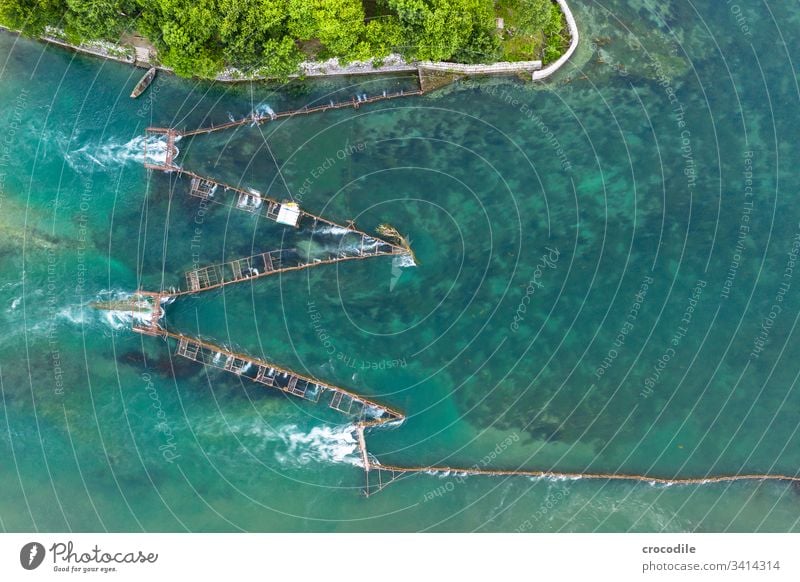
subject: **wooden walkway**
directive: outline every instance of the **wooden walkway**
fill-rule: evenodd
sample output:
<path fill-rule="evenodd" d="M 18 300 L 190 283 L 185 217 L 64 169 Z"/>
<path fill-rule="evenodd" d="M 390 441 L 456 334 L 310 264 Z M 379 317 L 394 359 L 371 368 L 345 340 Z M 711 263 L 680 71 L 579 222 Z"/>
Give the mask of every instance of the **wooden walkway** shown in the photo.
<path fill-rule="evenodd" d="M 150 127 L 146 129 L 146 136 L 159 135 L 165 136 L 165 146 L 166 150 L 165 161 L 161 163 L 148 162 L 147 138 L 144 141 L 144 167 L 151 170 L 172 171 L 179 169 L 174 163 L 174 159 L 177 154 L 177 150 L 175 143 L 180 136 L 179 132 L 171 128 Z"/>
<path fill-rule="evenodd" d="M 168 331 L 159 327 L 135 326 L 134 331 L 177 341 L 176 355 L 228 372 L 290 395 L 316 403 L 323 403 L 332 409 L 357 419 L 355 430 L 361 462 L 365 473 L 365 486 L 362 492 L 367 496 L 373 495 L 401 477 L 422 473 L 432 475 L 514 477 L 525 477 L 538 479 L 619 481 L 638 482 L 653 485 L 686 485 L 690 486 L 747 481 L 776 481 L 800 484 L 800 475 L 750 473 L 709 475 L 694 477 L 667 477 L 622 473 L 591 473 L 514 469 L 498 469 L 434 465 L 426 466 L 401 466 L 382 463 L 369 454 L 365 433 L 368 429 L 405 420 L 404 413 L 387 405 L 326 382 L 278 366 L 267 361 L 232 351 L 198 339 Z"/>
<path fill-rule="evenodd" d="M 342 252 L 337 256 L 324 259 L 308 259 L 292 263 L 286 260 L 287 251 L 273 250 L 195 269 L 185 274 L 186 289 L 160 292 L 160 297 L 167 298 L 216 289 L 227 285 L 286 272 L 350 260 L 357 260 L 380 256 L 414 255 L 405 241 L 391 242 L 360 230 L 351 223 L 345 226 L 302 210 L 293 205 L 298 217 L 294 228 L 304 227 L 308 229 L 312 240 L 323 229 L 337 230 L 342 236 L 349 234 L 359 241 L 358 249 L 349 254 Z M 281 214 L 281 208 L 290 203 L 277 201 L 258 192 L 243 189 L 176 167 L 174 172 L 190 178 L 190 196 L 227 207 L 260 215 L 277 223 Z"/>
<path fill-rule="evenodd" d="M 407 253 L 398 247 L 377 240 L 367 235 L 362 235 L 361 247 L 357 254 L 321 259 L 307 260 L 293 264 L 284 264 L 287 251 L 275 250 L 189 271 L 185 274 L 187 289 L 166 293 L 170 297 L 192 294 L 215 289 L 228 285 L 282 273 L 351 260 L 356 260 L 379 256 L 389 256 Z"/>
<path fill-rule="evenodd" d="M 207 366 L 223 370 L 293 396 L 317 403 L 321 402 L 330 408 L 347 415 L 355 417 L 366 424 L 393 422 L 403 418 L 400 412 L 390 407 L 337 386 L 281 367 L 267 361 L 229 350 L 217 345 L 160 328 L 153 329 L 148 326 L 134 326 L 134 332 L 171 339 L 177 342 L 176 355 L 192 360 Z"/>
<path fill-rule="evenodd" d="M 368 496 L 381 490 L 400 477 L 418 473 L 470 476 L 522 477 L 550 479 L 579 479 L 639 482 L 664 485 L 694 485 L 746 481 L 776 481 L 800 483 L 800 476 L 773 474 L 729 474 L 692 477 L 671 477 L 618 473 L 590 473 L 446 466 L 399 466 L 381 463 L 369 455 L 365 433 L 367 429 L 404 420 L 406 415 L 399 411 L 345 389 L 279 367 L 266 361 L 228 350 L 201 340 L 168 331 L 159 324 L 163 311 L 159 305 L 165 298 L 213 289 L 229 284 L 277 273 L 344 260 L 358 259 L 381 255 L 411 253 L 409 248 L 382 241 L 353 228 L 345 227 L 307 213 L 301 214 L 314 220 L 314 228 L 319 223 L 347 229 L 362 236 L 362 252 L 357 255 L 285 267 L 281 263 L 281 251 L 273 251 L 191 271 L 186 274 L 188 290 L 171 293 L 138 292 L 153 299 L 152 315 L 146 324 L 133 327 L 138 333 L 175 340 L 177 344 L 176 355 L 228 372 L 282 392 L 317 403 L 322 400 L 332 409 L 359 419 L 355 429 L 366 482 L 364 493 Z M 238 188 L 183 170 L 173 162 L 177 151 L 175 143 L 180 137 L 204 134 L 249 124 L 258 124 L 283 118 L 351 107 L 357 109 L 362 105 L 384 100 L 423 94 L 423 79 L 420 71 L 420 90 L 382 95 L 270 114 L 265 116 L 255 115 L 220 125 L 183 131 L 172 128 L 148 128 L 148 134 L 166 136 L 166 154 L 164 164 L 145 163 L 146 168 L 189 175 L 192 179 L 190 195 L 219 203 L 215 192 L 220 188 L 237 196 L 236 207 L 251 212 L 260 212 L 269 219 L 277 220 L 281 204 L 260 194 Z M 381 252 L 365 253 L 364 248 L 379 248 L 381 244 L 386 245 Z"/>
<path fill-rule="evenodd" d="M 251 124 L 260 125 L 266 122 L 340 109 L 352 108 L 357 109 L 364 105 L 398 98 L 418 96 L 423 94 L 422 88 L 415 90 L 390 93 L 384 92 L 379 95 L 360 98 L 354 97 L 350 100 L 337 102 L 331 101 L 325 104 L 304 107 L 294 110 L 289 110 L 276 113 L 261 115 L 254 113 L 244 118 L 216 125 L 189 130 L 177 131 L 179 136 L 192 136 L 220 131 Z"/>
<path fill-rule="evenodd" d="M 174 168 L 178 175 L 191 177 L 189 195 L 211 203 L 255 214 L 258 214 L 269 220 L 278 222 L 281 206 L 287 202 L 282 203 L 255 190 L 248 190 L 238 187 L 180 168 Z"/>
<path fill-rule="evenodd" d="M 145 139 L 145 165 L 147 169 L 169 172 L 177 171 L 181 168 L 175 164 L 174 160 L 177 153 L 175 142 L 182 137 L 206 134 L 252 124 L 257 125 L 276 120 L 347 108 L 357 109 L 364 105 L 394 99 L 424 95 L 423 76 L 418 68 L 419 89 L 389 93 L 385 91 L 379 95 L 354 97 L 349 100 L 324 104 L 262 115 L 254 113 L 244 118 L 210 126 L 186 130 L 180 130 L 176 128 L 150 127 L 146 128 L 146 136 L 161 135 L 165 136 L 166 157 L 164 163 L 156 163 L 147 161 L 147 144 Z"/>

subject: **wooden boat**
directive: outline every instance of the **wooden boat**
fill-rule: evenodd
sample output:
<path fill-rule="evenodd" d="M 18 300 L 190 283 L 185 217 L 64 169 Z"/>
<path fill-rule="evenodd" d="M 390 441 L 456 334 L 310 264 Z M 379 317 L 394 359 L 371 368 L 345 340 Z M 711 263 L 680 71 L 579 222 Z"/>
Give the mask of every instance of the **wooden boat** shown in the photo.
<path fill-rule="evenodd" d="M 140 80 L 132 92 L 130 97 L 134 99 L 140 96 L 149 86 L 152 82 L 156 74 L 157 70 L 155 67 L 151 67 Z"/>

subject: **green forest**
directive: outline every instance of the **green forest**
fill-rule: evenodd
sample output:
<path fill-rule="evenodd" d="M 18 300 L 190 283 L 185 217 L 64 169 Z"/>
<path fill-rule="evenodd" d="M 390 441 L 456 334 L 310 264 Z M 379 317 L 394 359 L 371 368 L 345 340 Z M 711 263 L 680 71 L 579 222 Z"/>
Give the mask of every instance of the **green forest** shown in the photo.
<path fill-rule="evenodd" d="M 32 36 L 40 36 L 48 25 L 63 30 L 68 41 L 76 44 L 87 40 L 109 40 L 115 42 L 134 32 L 145 37 L 156 47 L 160 64 L 173 68 L 178 75 L 211 78 L 230 65 L 264 76 L 284 77 L 297 71 L 298 64 L 304 60 L 338 58 L 342 63 L 373 58 L 378 61 L 394 51 L 409 59 L 471 63 L 536 59 L 551 61 L 560 55 L 568 43 L 563 14 L 552 0 L 347 0 L 91 0 L 0 0 L 0 24 Z M 495 21 L 501 15 L 505 24 L 500 30 Z"/>

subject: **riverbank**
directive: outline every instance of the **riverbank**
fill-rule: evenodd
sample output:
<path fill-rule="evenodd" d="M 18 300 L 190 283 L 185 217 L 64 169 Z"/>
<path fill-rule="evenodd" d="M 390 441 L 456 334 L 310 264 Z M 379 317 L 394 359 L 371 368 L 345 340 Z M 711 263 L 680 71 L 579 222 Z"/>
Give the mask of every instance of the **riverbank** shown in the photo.
<path fill-rule="evenodd" d="M 444 61 L 407 61 L 401 54 L 393 53 L 384 58 L 356 61 L 342 65 L 336 57 L 325 61 L 305 61 L 300 63 L 297 73 L 288 75 L 289 78 L 381 74 L 411 71 L 433 70 L 469 76 L 530 74 L 532 80 L 542 80 L 557 72 L 569 59 L 577 47 L 579 40 L 579 34 L 576 22 L 566 0 L 555 0 L 564 14 L 570 39 L 569 47 L 558 60 L 544 68 L 541 60 L 495 62 L 487 64 L 467 64 Z M 134 47 L 107 41 L 89 41 L 78 45 L 68 42 L 62 33 L 50 27 L 40 40 L 72 50 L 141 67 L 155 67 L 162 71 L 174 73 L 172 68 L 161 65 L 153 59 L 139 60 Z M 275 77 L 251 73 L 236 67 L 228 67 L 213 79 L 220 82 L 246 82 L 271 80 Z"/>
<path fill-rule="evenodd" d="M 747 9 L 747 17 L 759 24 L 752 37 L 739 36 L 713 4 L 627 0 L 579 4 L 568 0 L 580 27 L 581 43 L 568 62 L 544 84 L 511 82 L 458 83 L 429 97 L 322 114 L 181 140 L 183 167 L 280 198 L 299 197 L 304 208 L 372 230 L 387 219 L 411 239 L 421 267 L 397 270 L 387 257 L 351 263 L 179 300 L 170 306 L 169 326 L 364 394 L 407 413 L 407 422 L 368 434 L 369 451 L 385 464 L 686 476 L 766 472 L 795 474 L 800 465 L 793 324 L 800 311 L 800 290 L 794 282 L 762 352 L 752 360 L 753 343 L 781 285 L 800 216 L 791 193 L 800 186 L 800 174 L 782 159 L 792 155 L 796 96 L 790 59 L 774 50 L 775 34 L 766 28 L 772 12 L 787 39 L 800 35 L 800 15 L 785 3 Z M 4 252 L 0 308 L 4 423 L 0 454 L 6 459 L 0 515 L 7 531 L 795 531 L 800 529 L 799 489 L 776 482 L 669 486 L 605 481 L 426 475 L 407 476 L 365 500 L 358 438 L 335 410 L 274 394 L 244 379 L 176 357 L 165 343 L 130 333 L 130 315 L 88 308 L 90 301 L 117 301 L 133 289 L 178 286 L 186 270 L 273 249 L 297 249 L 311 257 L 337 245 L 294 229 L 277 228 L 252 214 L 192 198 L 190 180 L 144 170 L 143 126 L 200 127 L 267 110 L 281 111 L 412 87 L 414 74 L 318 78 L 282 85 L 204 83 L 165 74 L 139 102 L 126 98 L 141 70 L 0 32 L 0 99 L 7 107 L 0 119 L 0 248 Z M 737 248 L 750 160 L 765 195 L 755 196 L 746 249 Z M 681 135 L 690 139 L 697 178 L 685 174 Z M 546 246 L 560 253 L 554 268 L 537 267 Z M 670 362 L 658 363 L 678 332 L 680 341 Z M 708 282 L 699 300 L 691 296 L 699 277 Z M 738 262 L 735 282 L 725 287 L 733 256 Z M 657 365 L 658 383 L 641 396 Z M 680 320 L 696 300 L 691 326 Z M 679 128 L 674 99 L 686 113 Z"/>

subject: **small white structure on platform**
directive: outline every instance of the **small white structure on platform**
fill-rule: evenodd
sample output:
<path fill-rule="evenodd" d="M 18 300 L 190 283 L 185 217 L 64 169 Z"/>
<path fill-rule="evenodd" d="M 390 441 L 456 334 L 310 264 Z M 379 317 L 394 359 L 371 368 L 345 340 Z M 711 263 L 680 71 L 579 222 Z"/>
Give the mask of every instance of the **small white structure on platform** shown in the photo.
<path fill-rule="evenodd" d="M 295 202 L 290 202 L 286 203 L 282 203 L 277 216 L 276 222 L 290 226 L 297 227 L 300 219 L 301 213 L 300 207 Z"/>

